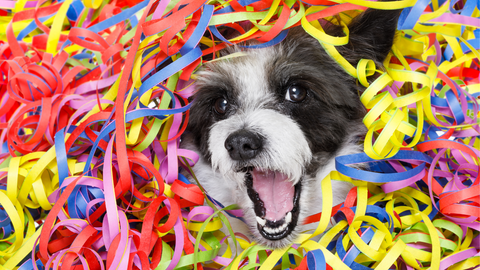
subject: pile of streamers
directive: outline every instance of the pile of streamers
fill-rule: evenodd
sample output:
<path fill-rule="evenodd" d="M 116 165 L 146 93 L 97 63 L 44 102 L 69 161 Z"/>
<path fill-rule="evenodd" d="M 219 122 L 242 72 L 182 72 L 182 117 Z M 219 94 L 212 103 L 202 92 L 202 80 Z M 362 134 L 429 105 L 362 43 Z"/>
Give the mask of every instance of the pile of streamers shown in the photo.
<path fill-rule="evenodd" d="M 203 0 L 82 0 L 0 0 L 0 269 L 218 269 L 288 269 L 479 269 L 480 261 L 480 158 L 479 98 L 480 92 L 480 5 L 476 0 L 405 0 L 382 2 L 359 0 Z M 180 147 L 179 140 L 189 120 L 189 98 L 194 90 L 194 71 L 224 47 L 248 40 L 256 40 L 260 47 L 275 45 L 285 37 L 289 28 L 299 26 L 314 36 L 345 70 L 367 88 L 360 98 L 368 110 L 364 122 L 368 129 L 365 140 L 365 153 L 336 158 L 337 170 L 322 181 L 324 202 L 321 213 L 308 218 L 307 223 L 318 222 L 317 230 L 303 233 L 296 242 L 284 249 L 268 250 L 240 233 L 226 234 L 220 228 L 229 225 L 225 215 L 233 206 L 223 207 L 210 198 L 206 200 L 203 190 L 178 171 L 189 172 L 197 159 L 196 154 Z M 366 60 L 353 67 L 340 56 L 335 48 L 345 44 L 349 39 L 329 36 L 322 28 L 319 19 L 347 23 L 366 8 L 387 9 L 404 9 L 400 17 L 397 38 L 383 70 Z M 348 181 L 355 184 L 344 204 L 333 206 L 331 200 L 331 181 Z M 240 34 L 229 41 L 221 34 L 224 27 L 235 29 Z M 364 172 L 347 165 L 367 162 L 372 169 Z M 337 223 L 328 229 L 332 217 Z"/>

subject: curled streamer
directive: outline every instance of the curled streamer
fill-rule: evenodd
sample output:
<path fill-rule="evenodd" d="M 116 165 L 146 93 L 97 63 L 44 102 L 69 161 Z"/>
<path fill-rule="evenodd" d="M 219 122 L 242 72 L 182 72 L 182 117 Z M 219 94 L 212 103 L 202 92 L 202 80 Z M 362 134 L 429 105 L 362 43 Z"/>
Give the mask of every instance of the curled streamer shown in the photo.
<path fill-rule="evenodd" d="M 480 266 L 479 134 L 480 59 L 480 8 L 475 0 L 450 1 L 406 0 L 385 2 L 356 0 L 342 1 L 315 0 L 151 1 L 127 0 L 5 1 L 0 1 L 0 169 L 0 269 L 172 269 L 176 268 L 297 269 L 468 269 Z M 257 40 L 256 48 L 275 45 L 285 37 L 290 27 L 301 27 L 319 40 L 331 56 L 366 89 L 360 98 L 368 111 L 363 121 L 368 129 L 363 154 L 336 158 L 337 169 L 322 181 L 323 211 L 306 219 L 308 223 L 319 222 L 316 231 L 303 233 L 296 242 L 287 248 L 273 251 L 257 245 L 246 236 L 233 232 L 226 234 L 218 229 L 229 224 L 226 215 L 240 216 L 233 206 L 222 206 L 178 171 L 189 172 L 199 156 L 179 147 L 178 140 L 186 126 L 196 70 L 208 59 L 215 59 L 220 49 L 249 40 Z M 381 72 L 368 60 L 361 60 L 356 68 L 352 66 L 334 48 L 348 42 L 348 37 L 333 37 L 324 32 L 318 20 L 338 20 L 344 25 L 367 8 L 404 9 L 399 20 L 397 38 Z M 348 181 L 355 184 L 342 205 L 331 205 L 331 181 Z M 369 163 L 369 171 L 354 170 L 347 165 L 360 162 Z M 225 27 L 235 30 L 240 35 L 230 40 L 223 36 Z M 332 216 L 337 223 L 327 230 Z M 374 82 L 368 77 L 379 75 Z"/>

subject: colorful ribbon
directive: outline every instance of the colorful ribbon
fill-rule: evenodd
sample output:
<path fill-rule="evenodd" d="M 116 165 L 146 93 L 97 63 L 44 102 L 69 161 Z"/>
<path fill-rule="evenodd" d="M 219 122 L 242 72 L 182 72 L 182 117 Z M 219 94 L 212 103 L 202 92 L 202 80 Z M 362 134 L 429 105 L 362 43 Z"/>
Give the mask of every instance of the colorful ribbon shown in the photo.
<path fill-rule="evenodd" d="M 480 69 L 480 7 L 475 0 L 441 1 L 286 0 L 179 1 L 97 0 L 32 1 L 0 1 L 0 269 L 173 269 L 177 268 L 278 269 L 471 269 L 480 266 L 480 129 L 479 125 Z M 319 41 L 347 72 L 366 88 L 360 98 L 368 111 L 363 121 L 368 129 L 364 144 L 365 153 L 336 158 L 337 169 L 322 181 L 323 211 L 306 219 L 308 224 L 318 222 L 317 230 L 303 233 L 290 247 L 273 251 L 257 245 L 241 233 L 232 231 L 225 214 L 242 219 L 234 206 L 225 206 L 205 194 L 202 188 L 185 178 L 198 158 L 197 154 L 179 147 L 179 140 L 189 120 L 189 98 L 194 90 L 195 72 L 209 57 L 215 59 L 222 48 L 249 40 L 258 41 L 252 49 L 276 45 L 287 35 L 289 27 L 302 27 Z M 354 68 L 334 48 L 348 42 L 348 37 L 333 37 L 324 32 L 319 21 L 335 18 L 345 25 L 366 8 L 389 9 L 403 8 L 394 45 L 381 70 L 365 58 Z M 331 181 L 349 181 L 355 185 L 342 205 L 332 206 Z M 239 32 L 235 39 L 224 35 L 225 27 Z M 359 170 L 347 165 L 366 163 L 369 169 Z M 226 236 L 220 229 L 223 225 L 230 229 Z M 375 81 L 368 79 L 375 74 L 379 75 Z M 332 216 L 336 223 L 329 227 Z"/>

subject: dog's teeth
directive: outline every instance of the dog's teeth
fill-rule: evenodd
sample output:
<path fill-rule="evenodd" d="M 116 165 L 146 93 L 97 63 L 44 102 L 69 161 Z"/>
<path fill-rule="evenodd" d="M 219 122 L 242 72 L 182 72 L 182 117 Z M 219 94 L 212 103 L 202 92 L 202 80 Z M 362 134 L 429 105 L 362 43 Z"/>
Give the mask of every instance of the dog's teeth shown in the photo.
<path fill-rule="evenodd" d="M 280 226 L 281 227 L 273 228 L 266 226 L 264 226 L 263 229 L 266 233 L 271 234 L 279 234 L 279 233 L 284 231 L 288 225 L 288 223 L 285 223 Z"/>
<path fill-rule="evenodd" d="M 270 234 L 274 234 L 274 230 L 268 227 L 264 227 L 265 232 L 266 232 Z"/>
<path fill-rule="evenodd" d="M 258 223 L 262 226 L 265 226 L 266 222 L 266 220 L 261 218 L 257 216 L 256 215 L 256 219 Z"/>
<path fill-rule="evenodd" d="M 289 211 L 285 218 L 285 223 L 288 224 L 292 221 L 292 213 L 290 212 Z"/>

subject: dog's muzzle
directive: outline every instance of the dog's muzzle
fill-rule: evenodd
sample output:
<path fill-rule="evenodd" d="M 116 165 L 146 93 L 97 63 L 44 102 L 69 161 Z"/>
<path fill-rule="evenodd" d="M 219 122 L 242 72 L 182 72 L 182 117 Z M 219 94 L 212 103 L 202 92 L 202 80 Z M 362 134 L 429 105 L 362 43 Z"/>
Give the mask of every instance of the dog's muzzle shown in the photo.
<path fill-rule="evenodd" d="M 272 240 L 280 240 L 288 236 L 295 228 L 297 224 L 299 212 L 299 199 L 301 191 L 301 187 L 300 180 L 295 186 L 293 181 L 285 174 L 279 171 L 265 168 L 259 168 L 252 166 L 255 162 L 255 158 L 260 154 L 264 147 L 264 138 L 260 135 L 251 131 L 241 129 L 229 135 L 225 141 L 225 146 L 231 159 L 238 162 L 243 165 L 238 171 L 245 173 L 245 184 L 247 191 L 249 197 L 253 203 L 256 217 L 258 231 L 265 239 Z"/>

